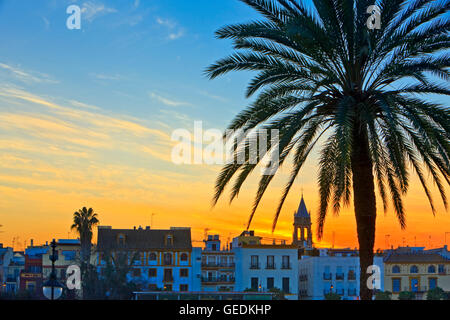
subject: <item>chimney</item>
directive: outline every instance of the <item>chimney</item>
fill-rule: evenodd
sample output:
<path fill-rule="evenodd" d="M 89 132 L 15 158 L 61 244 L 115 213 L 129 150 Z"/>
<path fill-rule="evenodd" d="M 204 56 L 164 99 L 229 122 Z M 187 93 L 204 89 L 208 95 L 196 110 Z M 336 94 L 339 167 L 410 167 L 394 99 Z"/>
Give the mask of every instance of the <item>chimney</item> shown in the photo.
<path fill-rule="evenodd" d="M 134 230 L 136 230 L 136 226 L 134 226 Z"/>
<path fill-rule="evenodd" d="M 150 230 L 150 226 L 146 226 L 145 230 L 146 228 L 146 230 Z"/>
<path fill-rule="evenodd" d="M 34 242 L 32 238 L 30 241 L 30 246 L 33 247 Z"/>

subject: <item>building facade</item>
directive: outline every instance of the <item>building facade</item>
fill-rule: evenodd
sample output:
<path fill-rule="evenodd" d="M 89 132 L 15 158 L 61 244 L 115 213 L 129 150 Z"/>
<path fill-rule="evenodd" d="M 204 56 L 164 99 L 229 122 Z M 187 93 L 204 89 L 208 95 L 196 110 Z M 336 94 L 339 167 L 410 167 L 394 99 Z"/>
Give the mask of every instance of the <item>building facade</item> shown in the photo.
<path fill-rule="evenodd" d="M 387 250 L 384 263 L 385 272 L 384 281 L 386 291 L 392 292 L 392 299 L 398 299 L 400 292 L 405 291 L 414 292 L 417 300 L 426 299 L 426 294 L 428 290 L 439 287 L 446 291 L 450 291 L 450 262 L 449 253 L 446 246 L 440 249 L 426 250 L 421 247 L 403 247 L 393 250 Z"/>
<path fill-rule="evenodd" d="M 6 293 L 10 294 L 14 294 L 18 292 L 20 285 L 20 275 L 22 271 L 25 267 L 25 259 L 24 252 L 15 252 L 9 264 L 8 269 L 8 273 L 6 279 L 6 284 L 5 289 Z"/>
<path fill-rule="evenodd" d="M 97 267 L 100 274 L 106 266 L 105 258 L 110 254 L 114 255 L 121 252 L 128 254 L 129 262 L 132 266 L 132 270 L 128 275 L 128 280 L 137 284 L 142 291 L 191 291 L 200 290 L 201 275 L 199 269 L 201 258 L 201 250 L 193 250 L 191 243 L 191 233 L 190 228 L 171 228 L 167 230 L 154 230 L 149 227 L 129 229 L 113 229 L 109 227 L 98 227 L 98 254 Z M 198 263 L 198 267 L 192 266 Z"/>
<path fill-rule="evenodd" d="M 227 292 L 234 291 L 235 287 L 235 268 L 234 253 L 227 249 L 221 248 L 221 243 L 219 235 L 209 235 L 205 241 L 205 247 L 202 251 L 201 264 L 201 291 Z"/>
<path fill-rule="evenodd" d="M 335 293 L 341 295 L 343 300 L 355 300 L 359 299 L 360 276 L 359 255 L 357 250 L 345 249 L 321 249 L 312 252 L 318 252 L 318 255 L 303 255 L 299 261 L 299 299 L 310 300 L 324 300 L 326 295 L 330 293 Z M 374 264 L 379 267 L 380 275 L 379 290 L 383 290 L 383 257 L 377 254 L 374 258 Z"/>
<path fill-rule="evenodd" d="M 280 244 L 262 244 L 260 237 L 255 236 L 253 231 L 245 231 L 240 236 L 233 239 L 232 246 L 232 251 L 235 256 L 236 265 L 235 270 L 236 279 L 235 286 L 235 291 L 249 291 L 268 292 L 272 289 L 278 289 L 284 292 L 286 298 L 294 300 L 298 299 L 298 247 L 294 245 Z"/>

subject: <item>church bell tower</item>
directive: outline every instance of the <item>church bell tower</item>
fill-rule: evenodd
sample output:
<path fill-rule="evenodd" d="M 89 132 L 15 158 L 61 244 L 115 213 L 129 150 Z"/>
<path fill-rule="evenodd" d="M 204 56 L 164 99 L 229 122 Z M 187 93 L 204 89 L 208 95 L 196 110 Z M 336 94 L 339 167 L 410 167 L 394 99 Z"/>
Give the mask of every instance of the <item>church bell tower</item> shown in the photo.
<path fill-rule="evenodd" d="M 303 195 L 298 209 L 294 215 L 294 227 L 293 240 L 293 244 L 301 248 L 312 248 L 312 231 L 311 227 L 312 225 L 311 221 L 311 217 L 307 210 Z"/>

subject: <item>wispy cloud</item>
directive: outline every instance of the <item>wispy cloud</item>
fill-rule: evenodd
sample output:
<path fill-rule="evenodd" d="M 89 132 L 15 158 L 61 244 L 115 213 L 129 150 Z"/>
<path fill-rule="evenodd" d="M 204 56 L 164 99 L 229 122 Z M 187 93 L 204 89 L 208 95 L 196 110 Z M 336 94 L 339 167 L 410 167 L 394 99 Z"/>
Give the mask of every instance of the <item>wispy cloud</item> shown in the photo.
<path fill-rule="evenodd" d="M 156 22 L 160 25 L 166 28 L 168 31 L 167 39 L 171 40 L 175 40 L 180 38 L 184 36 L 185 34 L 185 29 L 179 26 L 177 22 L 174 21 L 169 19 L 165 19 L 158 17 L 157 19 L 156 17 Z"/>
<path fill-rule="evenodd" d="M 123 77 L 117 74 L 112 75 L 99 73 L 90 73 L 90 76 L 99 80 L 108 80 L 115 81 L 123 79 L 121 78 Z"/>
<path fill-rule="evenodd" d="M 153 92 L 151 92 L 150 95 L 151 98 L 156 100 L 162 103 L 167 106 L 175 107 L 182 106 L 186 106 L 190 105 L 190 104 L 186 102 L 176 101 L 162 96 Z"/>
<path fill-rule="evenodd" d="M 82 18 L 87 20 L 87 21 L 91 22 L 97 18 L 111 13 L 116 13 L 117 11 L 116 9 L 108 7 L 106 7 L 103 3 L 91 1 L 87 1 L 82 4 L 81 12 L 82 14 Z"/>
<path fill-rule="evenodd" d="M 30 84 L 31 83 L 58 83 L 58 81 L 51 79 L 49 75 L 32 71 L 26 71 L 19 67 L 10 65 L 4 63 L 0 63 L 0 75 L 2 72 L 24 83 Z"/>

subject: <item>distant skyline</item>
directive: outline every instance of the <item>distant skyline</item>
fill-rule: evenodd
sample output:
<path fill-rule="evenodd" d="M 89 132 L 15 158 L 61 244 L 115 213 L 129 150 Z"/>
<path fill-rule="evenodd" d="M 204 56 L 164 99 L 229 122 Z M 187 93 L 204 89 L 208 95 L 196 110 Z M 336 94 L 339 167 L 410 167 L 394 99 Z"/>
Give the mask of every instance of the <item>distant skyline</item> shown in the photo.
<path fill-rule="evenodd" d="M 3 31 L 0 43 L 0 195 L 0 242 L 10 246 L 14 237 L 21 237 L 15 242 L 22 245 L 34 238 L 35 245 L 56 238 L 76 237 L 74 233 L 69 233 L 73 212 L 84 206 L 91 207 L 99 214 L 100 224 L 121 228 L 150 225 L 153 213 L 153 227 L 162 229 L 177 226 L 192 227 L 194 240 L 202 240 L 204 227 L 222 235 L 223 241 L 242 232 L 249 216 L 258 176 L 246 184 L 238 200 L 231 205 L 223 198 L 215 208 L 211 208 L 214 183 L 221 166 L 193 165 L 174 165 L 170 159 L 172 131 L 181 127 L 193 131 L 194 121 L 203 121 L 204 129 L 215 128 L 224 130 L 236 113 L 251 102 L 244 97 L 249 74 L 233 74 L 214 81 L 208 81 L 203 72 L 208 65 L 232 51 L 230 42 L 214 39 L 214 32 L 223 25 L 257 19 L 256 13 L 237 0 L 217 1 L 200 0 L 190 1 L 169 0 L 85 1 L 61 0 L 24 1 L 2 0 L 0 4 L 0 27 Z M 424 193 L 414 176 L 406 201 L 408 229 L 402 231 L 391 208 L 385 216 L 379 201 L 376 248 L 386 248 L 386 235 L 390 235 L 390 245 L 410 245 L 429 246 L 437 247 L 444 245 L 445 233 L 450 231 L 450 215 L 444 208 L 434 187 L 437 215 L 433 216 Z M 283 188 L 288 167 L 282 169 L 283 174 L 275 179 L 255 216 L 252 229 L 262 236 L 291 239 L 293 218 L 303 191 L 308 209 L 312 212 L 314 239 L 316 243 L 316 222 L 318 203 L 316 155 L 307 163 L 287 201 L 274 236 L 270 233 L 272 218 Z M 319 246 L 331 246 L 334 237 L 336 247 L 356 247 L 358 243 L 352 207 L 342 210 L 340 217 L 333 217 L 331 212 L 325 226 L 325 236 Z M 67 30 L 66 25 L 66 7 L 75 3 L 82 8 L 82 30 Z"/>

